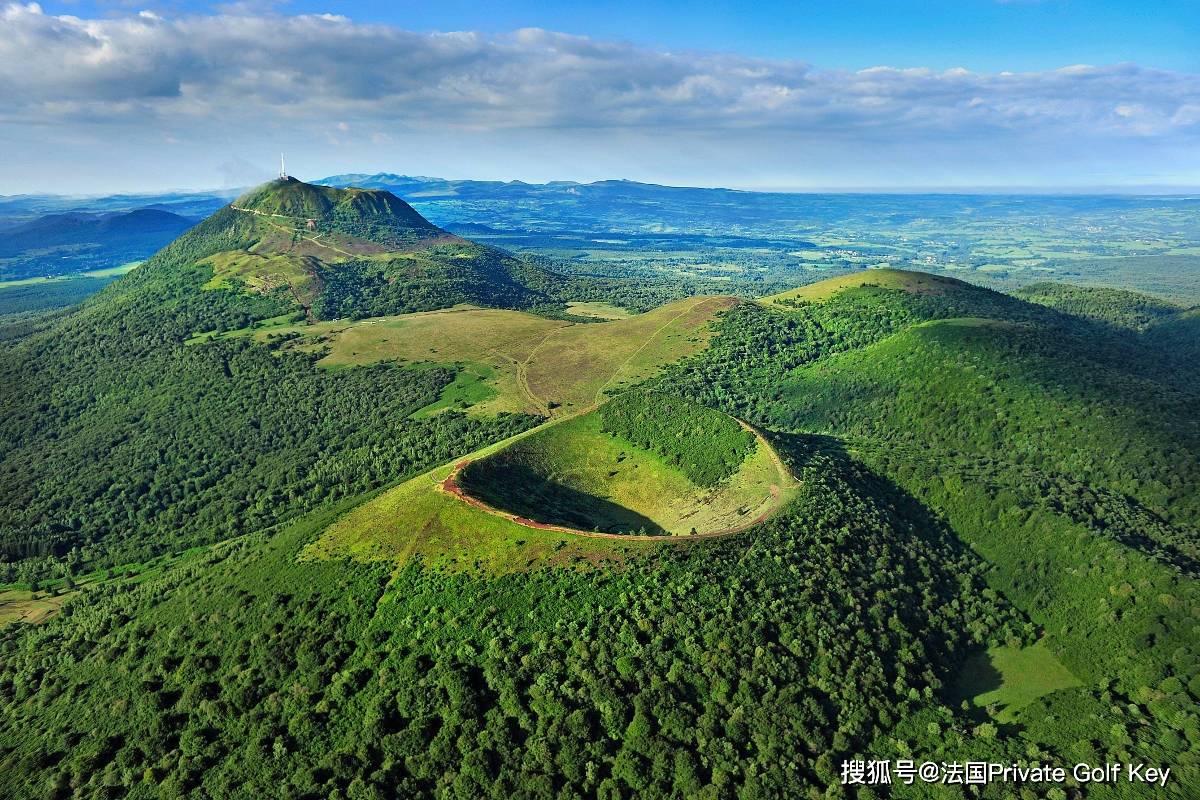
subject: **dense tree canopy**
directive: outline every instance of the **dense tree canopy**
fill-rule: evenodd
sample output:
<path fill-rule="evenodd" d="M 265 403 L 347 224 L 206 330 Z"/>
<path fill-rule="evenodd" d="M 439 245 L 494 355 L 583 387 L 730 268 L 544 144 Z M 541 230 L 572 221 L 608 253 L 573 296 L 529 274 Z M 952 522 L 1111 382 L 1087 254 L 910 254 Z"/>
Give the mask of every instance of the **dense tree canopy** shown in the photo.
<path fill-rule="evenodd" d="M 839 764 L 850 757 L 1057 762 L 1143 761 L 1173 766 L 1176 777 L 1164 796 L 1184 798 L 1200 778 L 1197 528 L 1200 523 L 1196 372 L 1164 347 L 1164 339 L 971 287 L 924 294 L 867 286 L 780 310 L 745 304 L 725 314 L 710 345 L 640 393 L 613 399 L 606 422 L 709 481 L 746 448 L 747 435 L 726 413 L 762 427 L 799 478 L 798 497 L 775 518 L 734 537 L 621 550 L 619 560 L 493 573 L 430 567 L 420 560 L 317 560 L 303 547 L 373 489 L 505 438 L 537 421 L 523 416 L 414 415 L 455 377 L 452 368 L 407 369 L 395 363 L 322 371 L 309 356 L 242 339 L 186 344 L 196 332 L 240 328 L 296 308 L 283 294 L 202 290 L 213 272 L 196 261 L 245 241 L 244 219 L 225 210 L 68 316 L 21 338 L 0 356 L 0 382 L 22 388 L 0 397 L 0 537 L 11 580 L 52 579 L 57 592 L 76 567 L 113 565 L 114 577 L 90 582 L 44 624 L 0 629 L 0 795 L 31 798 L 106 797 L 766 798 L 879 796 L 841 786 Z M 1081 682 L 1039 698 L 1008 722 L 951 700 L 949 687 L 967 656 L 985 647 L 1030 645 L 1037 639 Z M 368 314 L 394 292 L 384 280 L 344 290 Z M 123 563 L 200 544 L 208 544 L 137 576 Z M 1022 796 L 1063 798 L 1063 789 L 1031 785 Z M 994 783 L 977 796 L 1011 798 L 1012 787 Z"/>
<path fill-rule="evenodd" d="M 734 474 L 753 449 L 756 439 L 732 418 L 714 409 L 656 392 L 629 392 L 618 396 L 601 407 L 602 429 L 663 457 L 699 486 L 712 486 Z"/>

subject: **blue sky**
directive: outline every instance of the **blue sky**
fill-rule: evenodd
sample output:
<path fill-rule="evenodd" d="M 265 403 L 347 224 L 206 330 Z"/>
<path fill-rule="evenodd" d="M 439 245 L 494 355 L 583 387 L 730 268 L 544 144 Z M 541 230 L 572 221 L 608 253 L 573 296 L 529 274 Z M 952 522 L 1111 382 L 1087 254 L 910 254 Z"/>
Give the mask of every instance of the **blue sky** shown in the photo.
<path fill-rule="evenodd" d="M 799 58 L 828 67 L 855 69 L 883 64 L 895 66 L 964 67 L 977 70 L 1042 70 L 1078 63 L 1114 63 L 1130 60 L 1153 66 L 1196 71 L 1200 66 L 1200 1 L 1137 2 L 1106 0 L 875 0 L 868 2 L 645 2 L 548 3 L 527 1 L 490 3 L 484 15 L 479 2 L 354 2 L 355 17 L 425 30 L 481 29 L 496 32 L 529 26 L 612 39 L 625 39 L 653 47 L 719 50 L 773 58 Z M 335 10 L 339 4 L 297 2 L 287 7 L 311 12 Z"/>
<path fill-rule="evenodd" d="M 245 8 L 267 8 L 290 14 L 341 13 L 362 22 L 384 23 L 418 31 L 475 30 L 500 33 L 528 26 L 600 38 L 625 40 L 651 47 L 717 50 L 771 58 L 798 58 L 825 66 L 855 69 L 885 64 L 894 66 L 963 67 L 975 70 L 1041 70 L 1081 63 L 1100 64 L 1128 61 L 1175 70 L 1200 71 L 1200 2 L 1187 0 L 883 0 L 831 2 L 763 0 L 759 2 L 650 2 L 646 0 L 550 2 L 544 0 L 462 1 L 364 0 L 357 2 L 295 0 L 283 3 L 241 4 Z M 94 16 L 160 7 L 164 13 L 208 13 L 234 4 L 185 2 L 60 2 L 41 3 L 48 12 Z"/>
<path fill-rule="evenodd" d="M 18 155 L 0 174 L 0 192 L 129 190 L 242 184 L 265 177 L 281 148 L 302 178 L 347 171 L 384 171 L 523 180 L 627 178 L 679 184 L 775 188 L 1043 187 L 1200 186 L 1200 2 L 1115 2 L 1111 0 L 870 0 L 862 2 L 382 2 L 194 3 L 138 1 L 13 3 L 0 0 L 0 147 Z"/>

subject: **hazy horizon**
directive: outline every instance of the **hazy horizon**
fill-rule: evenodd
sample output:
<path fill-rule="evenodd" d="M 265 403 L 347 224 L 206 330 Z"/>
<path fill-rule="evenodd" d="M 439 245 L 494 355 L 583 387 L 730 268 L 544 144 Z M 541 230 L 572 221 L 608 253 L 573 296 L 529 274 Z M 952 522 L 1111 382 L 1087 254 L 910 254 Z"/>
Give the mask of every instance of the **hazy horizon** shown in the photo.
<path fill-rule="evenodd" d="M 318 177 L 289 175 L 303 181 L 320 183 L 326 179 L 346 175 L 392 175 L 401 178 L 454 182 L 474 181 L 544 186 L 557 183 L 585 185 L 607 182 L 624 182 L 678 189 L 719 190 L 753 193 L 796 194 L 930 195 L 1063 196 L 1183 197 L 1200 194 L 1200 185 L 1070 186 L 1009 186 L 1001 185 L 979 186 L 772 186 L 694 185 L 659 183 L 622 177 L 589 179 L 553 178 L 546 180 L 529 180 L 517 177 L 488 179 L 469 177 L 450 177 L 417 173 L 404 173 L 386 169 L 370 171 L 361 169 L 327 174 Z M 155 196 L 175 194 L 233 194 L 270 181 L 273 177 L 265 177 L 261 181 L 235 186 L 173 186 L 105 192 L 61 191 L 41 191 L 0 193 L 1 198 L 31 197 L 40 196 L 87 199 L 126 195 L 133 196 Z"/>

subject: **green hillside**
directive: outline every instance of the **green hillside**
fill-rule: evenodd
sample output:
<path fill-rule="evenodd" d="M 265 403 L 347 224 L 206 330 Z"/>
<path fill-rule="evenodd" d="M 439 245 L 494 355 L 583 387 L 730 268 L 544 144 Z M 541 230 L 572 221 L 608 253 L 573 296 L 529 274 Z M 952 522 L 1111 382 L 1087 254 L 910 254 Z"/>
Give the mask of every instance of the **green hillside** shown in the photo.
<path fill-rule="evenodd" d="M 1200 397 L 1168 367 L 1175 355 L 1135 332 L 1116 333 L 1085 318 L 1029 306 L 966 285 L 938 298 L 870 288 L 845 290 L 821 305 L 808 304 L 786 314 L 742 307 L 723 318 L 714 346 L 678 369 L 661 388 L 720 407 L 773 429 L 794 431 L 818 451 L 859 460 L 936 510 L 991 566 L 987 580 L 1044 630 L 1048 648 L 1085 684 L 1050 695 L 1015 714 L 1021 737 L 1073 759 L 1119 759 L 1135 747 L 1140 756 L 1188 766 L 1186 785 L 1197 778 L 1193 758 L 1200 734 L 1180 713 L 1200 699 L 1194 617 L 1200 608 L 1200 431 L 1195 427 Z M 1090 738 L 1060 720 L 1080 713 L 1090 716 Z M 1117 701 L 1137 710 L 1132 720 L 1109 706 Z M 863 319 L 863 304 L 874 306 L 873 320 Z"/>
<path fill-rule="evenodd" d="M 1141 293 L 1119 289 L 1095 287 L 1080 287 L 1067 284 L 1045 282 L 1033 284 L 1014 292 L 1018 297 L 1072 314 L 1139 331 L 1179 314 L 1183 310 L 1178 305 Z"/>
<path fill-rule="evenodd" d="M 183 345 L 198 332 L 244 329 L 263 319 L 319 317 L 334 305 L 339 315 L 369 307 L 391 312 L 449 306 L 463 302 L 526 307 L 536 297 L 510 278 L 508 256 L 441 233 L 388 193 L 327 189 L 289 180 L 266 185 L 213 215 L 64 318 L 16 342 L 0 356 L 0 380 L 23 389 L 0 396 L 0 556 L 19 562 L 22 579 L 54 572 L 67 554 L 87 564 L 115 564 L 251 531 L 329 500 L 379 485 L 406 471 L 447 459 L 463 446 L 502 437 L 534 422 L 523 414 L 470 420 L 456 413 L 413 419 L 413 412 L 436 402 L 462 366 L 410 371 L 392 363 L 337 374 L 314 369 L 312 353 L 279 353 L 247 341 L 217 340 L 199 347 Z M 429 244 L 393 252 L 398 231 Z M 303 220 L 262 215 L 287 213 L 317 214 L 314 231 Z"/>
<path fill-rule="evenodd" d="M 1200 781 L 1200 409 L 1192 312 L 1148 313 L 1139 300 L 1044 290 L 1039 303 L 935 276 L 875 269 L 763 304 L 700 297 L 610 322 L 556 319 L 510 310 L 561 311 L 565 302 L 618 302 L 602 281 L 574 296 L 528 263 L 419 227 L 385 198 L 284 185 L 225 208 L 76 310 L 39 326 L 0 351 L 0 412 L 0 619 L 30 619 L 0 628 L 0 797 L 605 798 L 1013 798 L 1012 786 L 858 791 L 841 784 L 845 759 L 1152 764 L 1172 767 L 1167 788 L 1025 785 L 1017 797 L 1189 800 Z M 469 416 L 449 407 L 492 375 L 498 384 Z M 729 532 L 728 520 L 757 519 L 752 500 L 772 504 L 764 522 Z M 400 313 L 484 300 L 510 308 Z M 681 536 L 596 538 L 598 527 Z M 771 452 L 732 418 L 763 432 Z"/>
<path fill-rule="evenodd" d="M 294 178 L 285 178 L 259 187 L 233 201 L 232 206 L 257 214 L 289 220 L 296 219 L 307 221 L 311 219 L 315 230 L 335 230 L 360 236 L 381 245 L 405 241 L 412 242 L 446 235 L 398 197 L 386 191 L 349 188 L 340 189 L 304 183 Z"/>
<path fill-rule="evenodd" d="M 250 536 L 188 560 L 156 580 L 112 586 L 40 627 L 0 632 L 6 657 L 0 665 L 0 792 L 12 797 L 103 796 L 117 790 L 130 796 L 554 797 L 559 786 L 583 796 L 732 797 L 751 791 L 767 797 L 793 797 L 795 788 L 837 783 L 840 760 L 924 706 L 949 653 L 1022 636 L 1019 620 L 982 586 L 981 565 L 936 522 L 859 470 L 817 458 L 800 467 L 801 491 L 787 515 L 742 536 L 660 549 L 611 569 L 541 569 L 482 579 L 468 571 L 442 572 L 414 562 L 397 571 L 343 559 L 296 561 L 297 550 L 337 514 L 337 508 L 272 534 Z M 51 665 L 51 650 L 70 650 L 73 659 Z M 989 742 L 989 752 L 1008 758 L 1018 754 Z"/>
<path fill-rule="evenodd" d="M 762 302 L 768 306 L 791 307 L 807 302 L 821 302 L 834 297 L 846 290 L 867 287 L 899 290 L 915 294 L 941 295 L 962 290 L 969 285 L 956 279 L 944 276 L 887 268 L 879 268 L 857 271 L 803 286 L 763 298 Z"/>

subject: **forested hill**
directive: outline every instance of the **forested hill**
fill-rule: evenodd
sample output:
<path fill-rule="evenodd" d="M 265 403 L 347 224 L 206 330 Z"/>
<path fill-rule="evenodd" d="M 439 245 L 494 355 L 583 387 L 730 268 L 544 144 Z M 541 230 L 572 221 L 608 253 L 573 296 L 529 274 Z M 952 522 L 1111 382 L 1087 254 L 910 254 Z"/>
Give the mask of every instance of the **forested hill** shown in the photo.
<path fill-rule="evenodd" d="M 1161 298 L 1127 290 L 1102 287 L 1085 287 L 1059 283 L 1043 282 L 1028 286 L 1017 292 L 1017 296 L 1082 319 L 1095 322 L 1104 327 L 1133 331 L 1140 335 L 1132 338 L 1144 347 L 1138 358 L 1148 359 L 1155 364 L 1155 376 L 1159 379 L 1200 389 L 1200 371 L 1196 368 L 1200 360 L 1200 307 L 1187 308 Z"/>
<path fill-rule="evenodd" d="M 390 364 L 337 374 L 314 368 L 315 354 L 277 354 L 247 341 L 220 340 L 201 345 L 187 344 L 196 334 L 240 329 L 270 318 L 321 319 L 426 310 L 467 302 L 494 307 L 536 308 L 546 296 L 518 281 L 531 269 L 496 250 L 444 233 L 388 192 L 329 189 L 288 179 L 267 184 L 221 209 L 75 311 L 0 352 L 0 383 L 21 389 L 0 394 L 0 560 L 18 560 L 30 577 L 55 569 L 43 566 L 76 551 L 76 560 L 101 565 L 137 559 L 254 530 L 334 497 L 366 489 L 529 424 L 534 420 L 514 415 L 484 421 L 453 413 L 416 421 L 410 413 L 435 401 L 457 373 L 454 365 L 417 371 Z"/>
<path fill-rule="evenodd" d="M 1186 310 L 1171 302 L 1140 293 L 1121 289 L 1097 287 L 1083 287 L 1051 282 L 1043 282 L 1027 286 L 1015 293 L 1018 297 L 1072 314 L 1126 328 L 1142 331 L 1179 315 Z"/>
<path fill-rule="evenodd" d="M 339 189 L 305 183 L 290 177 L 272 182 L 252 190 L 233 201 L 233 208 L 288 221 L 298 219 L 312 222 L 311 230 L 333 230 L 356 236 L 375 245 L 384 245 L 396 240 L 413 242 L 448 235 L 423 217 L 405 202 L 388 191 L 353 188 Z"/>
<path fill-rule="evenodd" d="M 244 195 L 193 228 L 88 306 L 104 315 L 118 297 L 159 306 L 164 313 L 156 315 L 182 339 L 201 331 L 234 329 L 279 314 L 300 313 L 314 320 L 431 310 L 464 303 L 503 308 L 531 308 L 554 304 L 544 293 L 527 285 L 536 271 L 499 251 L 441 231 L 390 192 L 313 186 L 290 178 L 274 181 Z"/>
<path fill-rule="evenodd" d="M 1180 347 L 1196 348 L 1195 314 L 1168 308 L 1150 298 L 1071 287 L 1038 289 L 1029 293 L 1073 314 L 947 280 L 935 287 L 893 271 L 872 285 L 855 285 L 779 311 L 746 305 L 729 311 L 711 348 L 681 365 L 659 388 L 724 410 L 775 431 L 788 431 L 816 451 L 861 461 L 932 509 L 992 565 L 988 582 L 1041 626 L 1048 646 L 1084 686 L 1054 693 L 1009 719 L 1026 741 L 1086 761 L 1136 753 L 1180 765 L 1182 795 L 1199 783 L 1194 758 L 1200 735 L 1194 724 L 1186 734 L 1177 715 L 1200 700 L 1200 658 L 1194 619 L 1200 607 L 1200 398 L 1197 361 L 1179 357 Z"/>
<path fill-rule="evenodd" d="M 878 269 L 780 299 L 735 305 L 717 321 L 709 344 L 643 387 L 683 403 L 689 418 L 739 451 L 734 427 L 706 425 L 713 408 L 751 422 L 768 437 L 797 479 L 795 498 L 773 518 L 732 537 L 641 546 L 526 528 L 506 539 L 452 506 L 409 531 L 388 501 L 415 486 L 441 500 L 428 470 L 532 426 L 533 416 L 419 415 L 457 377 L 458 364 L 317 369 L 314 355 L 245 338 L 186 337 L 276 314 L 319 313 L 326 269 L 426 255 L 443 244 L 440 234 L 379 254 L 380 241 L 347 228 L 334 206 L 282 233 L 268 216 L 228 207 L 72 316 L 0 353 L 1 385 L 22 387 L 0 397 L 0 538 L 8 579 L 72 593 L 48 623 L 0 629 L 0 795 L 7 797 L 659 798 L 934 797 L 898 782 L 885 792 L 846 790 L 839 767 L 845 759 L 1064 764 L 1145 763 L 1172 767 L 1167 788 L 992 784 L 973 798 L 1191 799 L 1199 782 L 1200 450 L 1198 368 L 1176 354 L 1194 335 L 1195 313 L 1177 313 L 1144 331 L 934 276 Z M 633 436 L 658 424 L 627 394 L 621 424 Z M 96 566 L 114 569 L 75 592 L 77 574 Z M 211 543 L 164 566 L 140 560 Z M 321 550 L 335 528 L 353 547 Z M 281 200 L 269 213 L 321 211 Z M 319 260 L 309 282 L 285 270 Z M 386 216 L 374 203 L 346 213 Z M 657 456 L 689 456 L 681 441 Z M 405 478 L 398 495 L 372 490 Z M 365 512 L 370 526 L 341 529 Z M 940 785 L 935 796 L 968 796 Z M 354 257 L 319 256 L 331 246 Z"/>
<path fill-rule="evenodd" d="M 144 208 L 122 213 L 94 214 L 76 212 L 47 215 L 0 231 L 0 258 L 11 259 L 29 250 L 41 253 L 83 245 L 112 248 L 120 254 L 146 247 L 149 242 L 160 242 L 180 234 L 193 224 L 193 220 L 165 211 L 149 208 Z"/>

